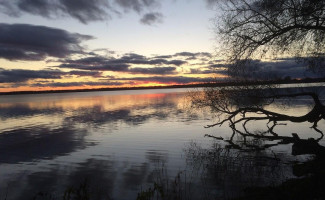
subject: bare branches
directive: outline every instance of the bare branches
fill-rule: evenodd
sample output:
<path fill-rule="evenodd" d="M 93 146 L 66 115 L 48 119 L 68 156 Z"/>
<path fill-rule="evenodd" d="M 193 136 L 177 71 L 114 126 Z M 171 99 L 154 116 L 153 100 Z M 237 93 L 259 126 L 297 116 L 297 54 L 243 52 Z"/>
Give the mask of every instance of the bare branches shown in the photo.
<path fill-rule="evenodd" d="M 267 52 L 269 57 L 271 52 L 276 57 L 283 53 L 292 54 L 297 57 L 318 56 L 325 54 L 325 1 L 321 0 L 233 0 L 231 1 L 221 1 L 224 12 L 223 16 L 218 28 L 218 33 L 223 43 L 221 50 L 222 54 L 226 56 L 229 63 L 235 63 L 241 60 L 250 59 L 256 56 L 264 56 Z"/>
<path fill-rule="evenodd" d="M 325 107 L 321 102 L 317 93 L 302 89 L 278 89 L 275 91 L 265 89 L 249 88 L 243 88 L 237 89 L 229 87 L 227 88 L 208 88 L 203 92 L 201 93 L 199 106 L 209 106 L 213 112 L 217 113 L 218 119 L 216 123 L 205 126 L 205 128 L 209 128 L 217 126 L 228 125 L 233 132 L 229 140 L 224 140 L 227 142 L 234 148 L 239 149 L 239 147 L 258 149 L 264 149 L 279 144 L 290 143 L 294 143 L 294 138 L 281 136 L 275 132 L 275 128 L 281 125 L 285 125 L 288 123 L 299 123 L 306 122 L 312 124 L 311 128 L 316 132 L 320 134 L 319 138 L 315 140 L 317 142 L 323 138 L 323 132 L 317 128 L 317 125 L 320 120 L 325 119 Z M 290 98 L 294 99 L 298 97 L 309 97 L 313 102 L 313 106 L 310 111 L 303 115 L 299 116 L 291 116 L 266 109 L 264 106 L 274 102 L 274 99 Z M 266 140 L 282 140 L 276 144 L 254 145 L 247 143 L 247 138 L 250 138 Z M 256 123 L 265 123 L 267 130 L 265 131 L 251 131 L 246 127 L 253 122 Z M 234 137 L 236 134 L 242 137 L 244 141 L 241 145 L 235 144 Z M 223 138 L 212 136 L 208 137 L 214 137 L 219 140 L 223 140 Z"/>

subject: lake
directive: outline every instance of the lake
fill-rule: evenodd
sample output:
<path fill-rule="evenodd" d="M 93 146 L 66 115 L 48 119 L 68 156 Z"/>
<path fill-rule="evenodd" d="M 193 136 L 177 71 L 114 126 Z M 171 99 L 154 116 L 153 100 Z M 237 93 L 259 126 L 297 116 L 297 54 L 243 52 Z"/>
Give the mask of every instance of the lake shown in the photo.
<path fill-rule="evenodd" d="M 263 185 L 278 184 L 284 180 L 294 177 L 291 168 L 292 163 L 308 159 L 308 156 L 291 156 L 291 144 L 277 145 L 264 151 L 251 153 L 223 150 L 227 143 L 205 136 L 206 134 L 229 138 L 233 132 L 226 124 L 220 127 L 204 128 L 204 126 L 215 122 L 215 115 L 208 109 L 191 109 L 188 93 L 189 89 L 161 89 L 151 90 L 92 92 L 0 96 L 0 199 L 14 200 L 19 199 L 62 199 L 63 193 L 72 188 L 77 189 L 86 184 L 95 199 L 136 199 L 139 193 L 153 187 L 157 180 L 183 185 L 182 195 L 196 199 L 227 198 L 239 195 L 245 186 L 257 184 Z M 301 98 L 285 108 L 281 103 L 272 105 L 271 109 L 295 115 L 299 115 L 309 111 L 311 99 Z M 318 137 L 318 133 L 312 130 L 307 122 L 293 125 L 279 126 L 276 130 L 286 135 L 297 132 L 301 138 Z M 211 162 L 219 163 L 217 172 L 211 172 Z M 266 124 L 259 123 L 254 125 L 254 129 L 262 129 Z M 325 126 L 324 120 L 319 122 L 318 128 L 322 130 Z M 279 159 L 272 159 L 274 154 Z M 215 150 L 212 156 L 211 149 Z M 325 144 L 321 139 L 320 144 Z"/>

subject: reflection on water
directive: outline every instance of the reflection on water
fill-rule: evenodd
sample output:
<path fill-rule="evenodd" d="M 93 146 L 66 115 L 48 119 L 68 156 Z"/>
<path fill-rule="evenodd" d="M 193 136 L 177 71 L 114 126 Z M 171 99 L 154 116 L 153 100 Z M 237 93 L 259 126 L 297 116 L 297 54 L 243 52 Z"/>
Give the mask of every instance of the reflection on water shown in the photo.
<path fill-rule="evenodd" d="M 153 91 L 148 90 L 130 94 L 119 94 L 115 92 L 28 95 L 6 96 L 0 97 L 0 181 L 0 199 L 6 195 L 11 199 L 31 198 L 40 191 L 58 194 L 70 186 L 77 186 L 87 179 L 94 194 L 99 195 L 94 199 L 104 199 L 108 196 L 114 199 L 134 199 L 141 188 L 153 182 L 152 173 L 158 163 L 165 163 L 172 176 L 183 167 L 185 162 L 181 155 L 184 143 L 192 139 L 199 140 L 207 140 L 200 134 L 204 120 L 203 113 L 195 112 L 189 112 L 186 108 L 185 90 L 170 92 L 169 90 Z"/>
<path fill-rule="evenodd" d="M 231 191 L 239 194 L 244 187 L 256 183 L 263 185 L 278 184 L 285 177 L 293 176 L 286 163 L 290 161 L 305 158 L 290 157 L 290 146 L 280 145 L 258 155 L 246 154 L 224 149 L 226 144 L 221 142 L 216 144 L 214 139 L 202 136 L 217 133 L 224 138 L 230 137 L 231 131 L 227 126 L 214 129 L 206 129 L 202 127 L 214 120 L 214 115 L 207 111 L 189 109 L 189 101 L 186 97 L 188 90 L 180 89 L 156 90 L 104 92 L 0 96 L 0 199 L 30 199 L 40 192 L 48 193 L 59 199 L 66 189 L 70 187 L 77 187 L 86 180 L 93 199 L 135 199 L 140 191 L 157 183 L 157 170 L 165 170 L 163 176 L 173 179 L 180 172 L 188 177 L 185 182 L 190 183 L 188 187 L 206 189 L 205 198 L 212 197 L 227 198 L 232 197 Z M 293 105 L 295 111 L 287 110 L 289 112 L 302 113 L 309 109 L 308 105 L 302 100 Z M 302 128 L 295 126 L 278 129 L 293 132 Z M 192 191 L 194 197 L 204 193 Z M 319 126 L 324 128 L 324 122 L 320 121 Z M 278 155 L 277 159 L 273 159 L 275 151 Z M 262 128 L 262 125 L 256 125 L 255 128 Z M 281 105 L 276 105 L 274 109 L 278 109 Z"/>
<path fill-rule="evenodd" d="M 275 185 L 280 183 L 284 180 L 286 176 L 290 175 L 290 169 L 288 165 L 284 165 L 279 158 L 273 157 L 270 156 L 269 152 L 255 152 L 251 153 L 243 152 L 227 148 L 215 142 L 210 148 L 202 148 L 198 143 L 193 142 L 188 144 L 186 151 L 187 164 L 192 167 L 195 171 L 200 173 L 199 176 L 201 178 L 204 185 L 203 190 L 205 190 L 205 195 L 204 199 L 229 199 L 237 197 L 243 194 L 243 192 L 246 187 Z"/>

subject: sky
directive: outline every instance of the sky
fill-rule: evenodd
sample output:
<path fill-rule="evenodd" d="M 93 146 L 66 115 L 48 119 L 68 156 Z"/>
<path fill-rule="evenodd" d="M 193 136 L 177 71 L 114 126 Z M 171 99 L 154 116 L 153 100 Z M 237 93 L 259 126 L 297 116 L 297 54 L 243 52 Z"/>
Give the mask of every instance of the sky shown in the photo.
<path fill-rule="evenodd" d="M 73 0 L 0 0 L 0 92 L 14 91 L 84 89 L 110 87 L 126 87 L 155 86 L 202 83 L 217 80 L 223 81 L 227 78 L 226 67 L 222 59 L 215 54 L 218 44 L 216 37 L 215 23 L 220 13 L 216 0 Z M 260 67 L 253 73 L 257 74 L 266 71 L 283 76 L 289 75 L 293 78 L 310 76 L 304 69 L 302 64 L 298 65 L 290 58 L 270 62 L 262 61 L 254 61 Z"/>

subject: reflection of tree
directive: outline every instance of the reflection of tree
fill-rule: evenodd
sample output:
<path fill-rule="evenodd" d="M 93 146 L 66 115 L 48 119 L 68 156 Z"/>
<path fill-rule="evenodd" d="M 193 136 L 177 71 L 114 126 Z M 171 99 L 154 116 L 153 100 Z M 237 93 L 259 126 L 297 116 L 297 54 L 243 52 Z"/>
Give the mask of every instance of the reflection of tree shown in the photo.
<path fill-rule="evenodd" d="M 323 149 L 318 146 L 317 142 L 323 138 L 323 133 L 318 127 L 319 121 L 325 118 L 325 108 L 316 92 L 310 91 L 301 91 L 294 89 L 278 89 L 274 90 L 268 89 L 255 89 L 237 88 L 218 89 L 214 88 L 208 88 L 199 96 L 192 96 L 192 99 L 195 106 L 210 106 L 220 119 L 216 123 L 206 126 L 207 128 L 216 126 L 220 126 L 227 123 L 232 130 L 232 134 L 230 138 L 227 142 L 236 148 L 241 148 L 243 147 L 234 143 L 234 136 L 238 134 L 244 138 L 243 146 L 247 148 L 266 148 L 278 144 L 267 144 L 261 147 L 247 142 L 247 138 L 252 138 L 272 140 L 282 140 L 278 143 L 293 143 L 298 144 L 295 146 L 304 146 L 302 141 L 296 133 L 292 137 L 286 136 L 281 136 L 275 132 L 275 126 L 284 125 L 289 122 L 298 123 L 306 122 L 312 124 L 311 128 L 320 134 L 319 138 L 315 140 L 311 139 L 305 142 L 307 146 L 313 146 L 318 150 Z M 307 113 L 300 116 L 293 116 L 272 111 L 264 107 L 273 103 L 278 99 L 291 98 L 298 98 L 300 97 L 308 97 L 313 100 L 313 108 Z M 247 124 L 252 123 L 266 123 L 267 131 L 250 131 Z M 299 149 L 296 149 L 296 154 L 299 154 Z M 219 137 L 214 137 L 218 139 L 224 139 Z M 312 152 L 316 150 L 311 150 Z"/>
<path fill-rule="evenodd" d="M 228 149 L 219 144 L 215 143 L 210 147 L 206 148 L 202 147 L 198 143 L 192 142 L 185 149 L 185 154 L 188 166 L 193 168 L 193 172 L 197 172 L 199 177 L 197 180 L 201 182 L 197 184 L 201 195 L 201 199 L 228 199 L 235 198 L 242 195 L 245 188 L 257 185 L 263 186 L 279 184 L 288 174 L 286 174 L 286 166 L 282 163 L 280 159 L 275 158 L 266 152 L 261 152 L 247 153 L 241 152 L 235 149 Z"/>

